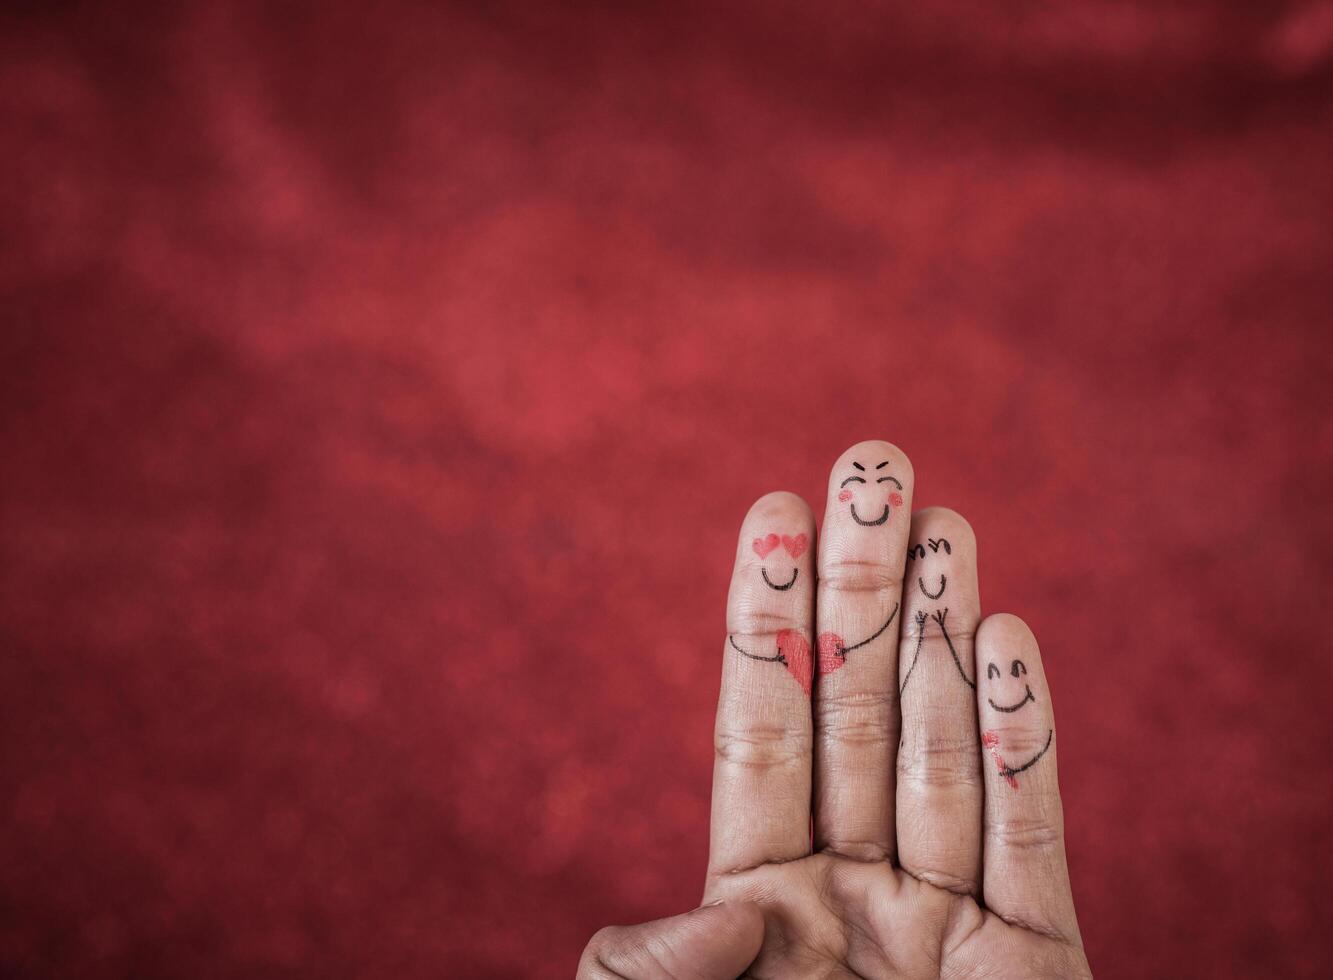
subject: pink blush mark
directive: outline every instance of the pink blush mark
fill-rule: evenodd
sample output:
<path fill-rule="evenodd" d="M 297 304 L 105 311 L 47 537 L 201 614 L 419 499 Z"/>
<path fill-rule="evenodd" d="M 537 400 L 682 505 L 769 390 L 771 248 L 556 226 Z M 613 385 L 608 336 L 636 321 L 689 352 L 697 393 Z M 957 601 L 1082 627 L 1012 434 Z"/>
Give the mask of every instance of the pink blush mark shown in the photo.
<path fill-rule="evenodd" d="M 850 490 L 844 489 L 838 494 L 838 500 L 844 503 L 852 499 L 852 494 Z"/>
<path fill-rule="evenodd" d="M 983 733 L 982 740 L 983 745 L 988 749 L 993 749 L 999 744 L 999 737 L 998 733 L 992 730 L 988 730 Z"/>
<path fill-rule="evenodd" d="M 889 504 L 894 508 L 900 508 L 903 503 L 902 495 L 896 492 L 890 492 L 888 499 Z"/>

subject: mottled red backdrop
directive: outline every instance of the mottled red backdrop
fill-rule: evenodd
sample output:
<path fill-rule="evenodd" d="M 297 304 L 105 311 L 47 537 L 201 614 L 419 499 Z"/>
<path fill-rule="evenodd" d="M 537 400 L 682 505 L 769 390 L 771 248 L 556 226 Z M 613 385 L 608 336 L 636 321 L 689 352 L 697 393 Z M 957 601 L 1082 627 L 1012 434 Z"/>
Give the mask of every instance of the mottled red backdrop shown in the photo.
<path fill-rule="evenodd" d="M 564 977 L 597 926 L 684 910 L 701 892 L 723 606 L 737 523 L 754 496 L 777 487 L 803 492 L 822 512 L 826 467 L 854 439 L 887 437 L 915 460 L 919 504 L 949 503 L 971 518 L 980 539 L 985 607 L 1022 613 L 1040 635 L 1057 697 L 1071 867 L 1090 958 L 1101 976 L 1328 976 L 1332 970 L 1333 777 L 1331 272 L 1333 253 L 1333 4 L 1311 3 L 821 4 L 755 3 L 629 11 L 620 6 L 355 4 L 9 5 L 0 17 L 0 334 L 3 476 L 0 480 L 0 973 L 7 977 Z"/>

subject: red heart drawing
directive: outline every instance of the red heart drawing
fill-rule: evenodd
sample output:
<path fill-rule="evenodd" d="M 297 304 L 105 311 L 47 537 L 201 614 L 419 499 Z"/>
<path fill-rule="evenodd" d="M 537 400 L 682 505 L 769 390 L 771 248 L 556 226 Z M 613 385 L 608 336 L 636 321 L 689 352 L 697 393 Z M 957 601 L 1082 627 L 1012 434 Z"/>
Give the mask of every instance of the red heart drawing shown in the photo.
<path fill-rule="evenodd" d="M 831 674 L 846 663 L 845 644 L 840 636 L 832 632 L 828 632 L 820 635 L 818 639 L 819 661 L 819 671 L 821 675 Z"/>
<path fill-rule="evenodd" d="M 766 557 L 779 546 L 781 540 L 777 534 L 771 533 L 764 538 L 758 538 L 754 539 L 752 546 L 757 555 L 762 559 Z"/>
<path fill-rule="evenodd" d="M 786 668 L 802 687 L 807 696 L 812 692 L 812 661 L 810 647 L 803 634 L 797 630 L 783 629 L 777 635 L 777 647 L 785 662 Z"/>
<path fill-rule="evenodd" d="M 792 537 L 784 534 L 781 539 L 783 545 L 790 554 L 793 559 L 797 558 L 803 553 L 807 546 L 807 536 L 803 533 Z"/>

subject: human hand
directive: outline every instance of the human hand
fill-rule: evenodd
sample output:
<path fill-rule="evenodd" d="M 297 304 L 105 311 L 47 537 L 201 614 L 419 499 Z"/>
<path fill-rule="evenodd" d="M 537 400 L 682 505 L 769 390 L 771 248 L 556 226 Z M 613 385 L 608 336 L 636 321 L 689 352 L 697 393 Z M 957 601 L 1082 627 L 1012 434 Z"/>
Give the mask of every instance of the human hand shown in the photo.
<path fill-rule="evenodd" d="M 743 521 L 731 586 L 717 723 L 710 856 L 704 898 L 714 905 L 671 919 L 599 933 L 584 954 L 580 977 L 783 977 L 1090 976 L 1076 920 L 1066 867 L 1051 700 L 1035 638 L 1021 620 L 1001 613 L 981 621 L 974 533 L 961 515 L 936 507 L 909 515 L 914 480 L 910 461 L 890 443 L 871 441 L 852 446 L 834 465 L 816 562 L 814 516 L 799 496 L 776 492 L 758 500 Z"/>

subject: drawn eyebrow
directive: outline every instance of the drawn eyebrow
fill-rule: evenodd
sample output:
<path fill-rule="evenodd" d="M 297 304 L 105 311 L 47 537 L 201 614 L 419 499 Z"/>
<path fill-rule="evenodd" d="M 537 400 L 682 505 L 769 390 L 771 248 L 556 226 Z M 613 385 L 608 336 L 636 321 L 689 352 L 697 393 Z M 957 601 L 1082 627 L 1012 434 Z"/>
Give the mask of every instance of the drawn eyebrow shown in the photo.
<path fill-rule="evenodd" d="M 879 464 L 874 468 L 878 469 L 876 470 L 881 469 L 885 466 L 891 461 L 885 460 Z"/>
<path fill-rule="evenodd" d="M 855 461 L 853 461 L 852 464 L 855 468 L 859 470 L 863 471 L 866 469 L 862 465 Z"/>
<path fill-rule="evenodd" d="M 865 479 L 858 476 L 852 476 L 847 478 L 840 484 L 840 488 L 845 486 L 851 482 L 857 482 L 866 483 Z"/>
<path fill-rule="evenodd" d="M 893 482 L 897 486 L 899 490 L 903 489 L 902 484 L 895 478 L 891 476 L 886 476 L 878 478 L 876 483 L 888 481 Z"/>

